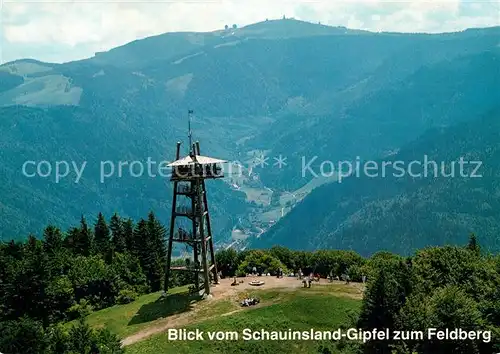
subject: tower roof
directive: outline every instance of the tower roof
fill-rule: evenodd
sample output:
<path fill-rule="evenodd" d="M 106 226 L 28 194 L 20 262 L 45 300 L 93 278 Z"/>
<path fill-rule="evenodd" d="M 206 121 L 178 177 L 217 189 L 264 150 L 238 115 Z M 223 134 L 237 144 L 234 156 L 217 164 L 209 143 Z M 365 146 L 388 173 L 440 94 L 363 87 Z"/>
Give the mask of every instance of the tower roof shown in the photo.
<path fill-rule="evenodd" d="M 195 162 L 191 156 L 187 156 L 178 160 L 175 161 L 167 165 L 168 167 L 185 166 L 190 166 L 195 164 L 196 163 L 201 164 L 199 165 L 218 164 L 227 162 L 226 160 L 222 160 L 204 156 L 200 155 L 196 155 L 195 157 L 196 161 Z"/>

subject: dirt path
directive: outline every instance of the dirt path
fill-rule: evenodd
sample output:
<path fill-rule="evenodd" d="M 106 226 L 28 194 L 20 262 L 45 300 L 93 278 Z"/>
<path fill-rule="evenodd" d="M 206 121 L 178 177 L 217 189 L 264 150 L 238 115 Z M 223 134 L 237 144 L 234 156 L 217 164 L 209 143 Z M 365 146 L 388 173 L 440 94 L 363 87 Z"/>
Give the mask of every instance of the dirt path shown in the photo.
<path fill-rule="evenodd" d="M 235 297 L 240 293 L 245 290 L 280 289 L 291 290 L 303 287 L 303 283 L 296 278 L 292 277 L 277 278 L 275 277 L 249 277 L 245 278 L 238 278 L 237 281 L 244 281 L 237 286 L 230 286 L 234 279 L 222 279 L 218 285 L 212 288 L 212 293 L 215 299 L 222 299 Z M 352 283 L 347 286 L 344 281 L 337 281 L 329 282 L 325 279 L 321 279 L 320 282 L 313 282 L 313 289 L 319 285 L 339 285 L 339 291 L 337 292 L 339 295 L 356 299 L 362 299 L 364 289 L 364 285 L 360 283 Z M 263 280 L 266 284 L 259 286 L 253 286 L 248 283 L 253 279 L 258 280 Z M 346 286 L 346 291 L 344 292 L 340 286 Z"/>
<path fill-rule="evenodd" d="M 185 325 L 207 320 L 218 317 L 227 316 L 250 309 L 248 308 L 243 308 L 209 317 L 205 317 L 201 319 L 196 317 L 197 313 L 206 307 L 207 301 L 230 300 L 237 300 L 239 294 L 246 290 L 279 289 L 291 290 L 299 288 L 303 286 L 301 282 L 295 278 L 289 277 L 280 278 L 272 277 L 257 277 L 254 279 L 263 280 L 266 284 L 259 286 L 253 286 L 248 283 L 255 278 L 239 278 L 238 281 L 243 280 L 238 286 L 230 286 L 234 279 L 222 279 L 218 285 L 212 287 L 212 298 L 206 301 L 194 303 L 191 311 L 178 314 L 169 317 L 156 324 L 141 330 L 134 334 L 127 337 L 122 340 L 122 346 L 127 346 L 143 340 L 155 334 L 163 332 L 170 328 L 180 327 Z M 363 284 L 351 283 L 348 290 L 355 289 L 355 291 L 338 292 L 339 295 L 356 299 L 361 299 L 363 291 Z M 314 282 L 313 287 L 331 284 L 343 285 L 345 283 L 336 281 L 330 283 L 323 279 L 318 283 Z M 272 304 L 261 304 L 267 306 Z"/>

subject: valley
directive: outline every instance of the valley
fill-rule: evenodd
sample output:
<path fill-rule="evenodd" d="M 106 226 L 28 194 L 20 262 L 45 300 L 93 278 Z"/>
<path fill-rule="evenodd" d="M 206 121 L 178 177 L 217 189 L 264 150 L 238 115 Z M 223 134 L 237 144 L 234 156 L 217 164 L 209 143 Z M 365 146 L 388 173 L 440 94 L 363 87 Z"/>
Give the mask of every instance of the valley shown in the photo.
<path fill-rule="evenodd" d="M 282 218 L 286 215 L 314 189 L 326 183 L 336 182 L 335 176 L 314 178 L 305 185 L 294 191 L 275 191 L 263 185 L 259 178 L 259 174 L 250 174 L 248 177 L 249 169 L 238 171 L 239 178 L 227 178 L 226 181 L 236 191 L 243 192 L 246 196 L 246 202 L 250 205 L 245 216 L 239 218 L 238 222 L 233 228 L 229 245 L 223 242 L 217 243 L 221 247 L 234 247 L 242 250 L 246 249 L 250 241 L 258 239 Z"/>

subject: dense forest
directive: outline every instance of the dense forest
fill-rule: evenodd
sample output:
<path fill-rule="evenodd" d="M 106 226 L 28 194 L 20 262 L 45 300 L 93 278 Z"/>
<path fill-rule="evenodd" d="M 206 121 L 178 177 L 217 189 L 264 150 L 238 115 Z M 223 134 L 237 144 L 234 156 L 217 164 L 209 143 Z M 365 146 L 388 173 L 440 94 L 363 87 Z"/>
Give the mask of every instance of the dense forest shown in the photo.
<path fill-rule="evenodd" d="M 2 335 L 0 339 L 0 350 L 10 353 L 121 353 L 119 340 L 105 330 L 93 331 L 81 321 L 67 332 L 58 324 L 82 318 L 91 311 L 133 301 L 137 295 L 160 290 L 163 282 L 165 258 L 165 229 L 151 212 L 147 219 L 135 223 L 129 219 L 122 219 L 116 214 L 112 216 L 109 225 L 101 213 L 98 217 L 94 227 L 88 225 L 83 216 L 79 227 L 73 227 L 65 233 L 53 226 L 48 226 L 44 231 L 42 241 L 30 235 L 24 243 L 12 241 L 0 245 L 0 331 Z M 174 279 L 172 286 L 179 285 Z"/>
<path fill-rule="evenodd" d="M 108 222 L 101 213 L 92 228 L 83 216 L 80 225 L 64 233 L 52 225 L 45 229 L 41 241 L 32 235 L 24 242 L 11 241 L 0 245 L 0 351 L 12 353 L 122 353 L 120 339 L 105 329 L 92 329 L 84 321 L 85 316 L 95 310 L 133 301 L 138 295 L 161 290 L 164 275 L 166 231 L 163 226 L 151 212 L 147 218 L 134 222 L 114 214 Z M 247 250 L 239 252 L 232 249 L 220 250 L 216 255 L 220 271 L 224 277 L 243 276 L 255 267 L 261 273 L 276 274 L 280 268 L 287 272 L 297 272 L 300 268 L 305 274 L 312 272 L 323 277 L 348 275 L 352 281 L 359 282 L 366 276 L 367 288 L 360 313 L 355 315 L 355 321 L 345 326 L 367 329 L 380 328 L 416 330 L 430 328 L 461 328 L 465 330 L 492 330 L 492 341 L 428 341 L 408 340 L 359 343 L 342 341 L 336 344 L 342 352 L 365 353 L 490 353 L 500 350 L 500 257 L 482 253 L 476 237 L 471 234 L 468 245 L 425 248 L 409 258 L 381 251 L 370 258 L 364 258 L 354 252 L 338 250 L 294 251 L 278 246 L 265 250 Z M 191 279 L 177 275 L 171 286 L 188 285 Z"/>
<path fill-rule="evenodd" d="M 469 121 L 430 130 L 392 155 L 372 161 L 362 161 L 359 175 L 354 174 L 338 183 L 325 184 L 315 189 L 262 237 L 252 240 L 252 248 L 266 248 L 279 244 L 293 249 L 312 250 L 320 248 L 352 249 L 364 256 L 370 256 L 381 250 L 407 255 L 431 245 L 461 244 L 467 242 L 467 235 L 474 231 L 480 233 L 484 250 L 496 253 L 500 250 L 499 230 L 500 208 L 498 196 L 500 192 L 500 105 L 496 108 Z M 415 162 L 421 164 L 412 175 L 408 173 L 400 174 L 395 166 L 402 161 L 406 167 Z M 379 169 L 376 176 L 363 172 L 365 163 L 375 163 Z M 461 171 L 458 162 L 461 158 L 468 162 Z M 481 163 L 477 174 L 472 174 L 477 165 L 473 161 Z M 381 173 L 384 162 L 391 166 Z"/>

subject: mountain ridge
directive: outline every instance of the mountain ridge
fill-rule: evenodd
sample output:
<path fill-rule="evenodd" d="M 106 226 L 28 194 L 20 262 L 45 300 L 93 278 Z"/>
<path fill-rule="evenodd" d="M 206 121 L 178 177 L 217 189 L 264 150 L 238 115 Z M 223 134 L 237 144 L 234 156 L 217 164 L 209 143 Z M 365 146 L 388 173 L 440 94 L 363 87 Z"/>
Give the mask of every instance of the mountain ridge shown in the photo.
<path fill-rule="evenodd" d="M 55 65 L 95 60 L 98 63 L 103 64 L 102 57 L 114 52 L 120 51 L 137 45 L 142 46 L 152 43 L 156 45 L 162 42 L 169 37 L 192 36 L 205 36 L 209 37 L 227 33 L 232 33 L 235 29 L 238 33 L 237 37 L 247 35 L 247 38 L 252 38 L 251 34 L 258 38 L 263 36 L 258 36 L 259 32 L 253 33 L 252 30 L 261 30 L 268 31 L 273 29 L 278 33 L 283 32 L 283 29 L 276 29 L 277 26 L 285 24 L 293 30 L 298 31 L 293 35 L 298 37 L 307 36 L 324 35 L 338 35 L 351 34 L 378 35 L 425 36 L 429 37 L 436 36 L 453 36 L 466 34 L 475 35 L 479 33 L 492 32 L 496 31 L 500 35 L 500 26 L 480 27 L 467 28 L 462 30 L 435 33 L 417 32 L 371 31 L 324 24 L 290 18 L 284 19 L 274 19 L 261 21 L 233 29 L 230 24 L 229 29 L 217 29 L 210 31 L 180 31 L 166 32 L 133 40 L 108 50 L 97 52 L 92 57 L 61 63 L 57 63 L 41 62 L 34 58 L 21 58 L 1 64 L 0 67 L 22 61 L 31 61 L 46 64 Z M 299 32 L 306 28 L 312 30 L 312 33 Z M 300 30 L 295 29 L 300 27 Z"/>
<path fill-rule="evenodd" d="M 496 92 L 498 40 L 497 28 L 445 35 L 428 35 L 360 33 L 345 35 L 342 29 L 332 27 L 336 35 L 297 36 L 293 38 L 264 38 L 260 30 L 265 23 L 249 30 L 237 29 L 242 36 L 218 39 L 213 42 L 188 43 L 180 34 L 181 45 L 172 44 L 151 55 L 146 51 L 137 51 L 137 60 L 122 53 L 109 61 L 84 60 L 54 65 L 31 60 L 0 65 L 0 111 L 3 136 L 0 143 L 4 148 L 0 166 L 5 172 L 1 210 L 12 219 L 0 221 L 1 236 L 37 232 L 51 220 L 62 226 L 73 224 L 84 214 L 117 212 L 135 218 L 146 214 L 149 207 L 157 211 L 160 219 L 168 220 L 170 191 L 164 192 L 164 181 L 132 178 L 110 180 L 104 186 L 91 179 L 77 185 L 56 186 L 43 179 L 29 180 L 21 174 L 22 163 L 27 160 L 63 159 L 89 162 L 96 168 L 100 161 L 143 160 L 150 156 L 158 161 L 172 155 L 176 141 L 186 141 L 187 109 L 194 109 L 193 128 L 205 154 L 229 160 L 241 160 L 245 165 L 242 177 L 214 185 L 214 226 L 223 234 L 218 238 L 224 245 L 231 244 L 231 229 L 241 224 L 256 233 L 269 227 L 268 222 L 285 214 L 284 209 L 272 204 L 298 189 L 308 193 L 310 179 L 296 178 L 293 160 L 300 155 L 315 155 L 330 158 L 352 158 L 355 154 L 377 157 L 400 148 L 429 128 L 456 123 L 473 112 L 487 111 L 498 98 Z M 289 152 L 288 167 L 279 171 L 253 166 L 253 157 L 263 150 L 273 157 Z M 272 22 L 272 26 L 297 25 L 293 20 Z M 154 51 L 160 50 L 147 41 L 145 46 Z M 271 189 L 273 196 L 266 201 Z M 450 108 L 449 115 L 442 108 Z"/>

